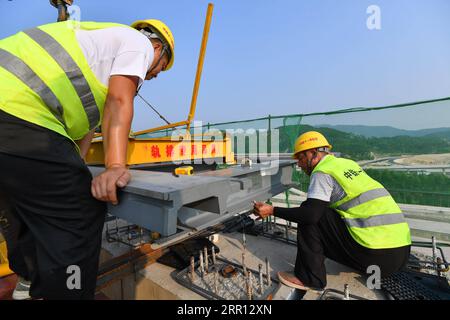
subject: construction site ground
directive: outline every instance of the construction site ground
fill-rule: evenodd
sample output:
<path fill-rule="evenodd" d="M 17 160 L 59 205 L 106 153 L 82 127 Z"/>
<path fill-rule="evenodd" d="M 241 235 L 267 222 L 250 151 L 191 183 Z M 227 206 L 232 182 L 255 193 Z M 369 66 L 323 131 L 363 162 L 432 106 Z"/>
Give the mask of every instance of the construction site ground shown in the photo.
<path fill-rule="evenodd" d="M 112 299 L 173 299 L 188 300 L 205 299 L 205 298 L 175 281 L 173 276 L 179 271 L 157 262 L 115 283 L 102 291 L 107 296 Z M 296 246 L 262 236 L 254 236 L 246 234 L 246 266 L 258 271 L 258 265 L 263 264 L 266 258 L 270 260 L 271 276 L 277 280 L 277 271 L 293 271 L 296 254 Z M 438 232 L 437 241 L 448 242 L 450 235 L 450 224 L 443 221 L 433 221 L 433 217 L 437 215 L 445 220 L 450 216 L 450 209 L 442 208 L 415 206 L 402 206 L 412 230 L 413 240 L 420 241 L 430 241 L 431 234 Z M 381 291 L 368 289 L 366 285 L 366 277 L 343 265 L 327 259 L 326 263 L 327 271 L 327 289 L 344 290 L 344 285 L 348 284 L 350 293 L 356 296 L 368 299 L 387 299 Z M 215 243 L 220 249 L 220 256 L 236 264 L 241 264 L 243 248 L 243 233 L 236 232 L 234 233 L 220 233 Z M 105 259 L 119 256 L 130 250 L 127 245 L 116 243 L 108 243 L 104 240 L 102 256 Z M 271 299 L 294 299 L 298 294 L 295 290 L 280 284 Z M 286 206 L 283 194 L 271 199 L 276 206 Z M 309 291 L 302 299 L 317 299 L 321 293 L 317 291 Z M 304 201 L 305 194 L 300 193 L 289 198 L 292 203 Z M 413 248 L 414 251 L 431 257 L 431 248 Z M 450 257 L 450 248 L 444 247 L 445 256 Z M 278 219 L 277 223 L 284 224 L 282 220 Z M 427 221 L 427 217 L 432 219 Z"/>
<path fill-rule="evenodd" d="M 173 275 L 177 273 L 176 269 L 157 262 L 141 270 L 137 271 L 136 275 L 130 275 L 123 279 L 112 284 L 101 292 L 111 299 L 163 299 L 190 300 L 205 299 L 204 297 L 179 284 L 173 279 Z M 266 257 L 270 260 L 271 276 L 276 280 L 278 271 L 293 271 L 296 254 L 296 247 L 279 241 L 260 236 L 246 235 L 246 267 L 258 270 L 258 265 L 264 263 Z M 349 284 L 350 293 L 369 299 L 383 299 L 384 295 L 379 292 L 367 289 L 365 278 L 347 267 L 327 259 L 326 263 L 328 275 L 328 288 L 343 290 L 344 284 Z M 219 234 L 218 240 L 215 244 L 220 248 L 219 256 L 237 264 L 241 264 L 242 246 L 242 233 L 237 232 L 228 234 Z M 113 243 L 103 245 L 103 258 L 120 256 L 130 250 L 125 244 Z M 293 289 L 280 284 L 272 298 L 274 300 L 281 300 L 292 299 L 295 293 Z M 311 292 L 305 298 L 315 299 L 319 296 L 319 292 Z"/>
<path fill-rule="evenodd" d="M 138 268 L 121 279 L 114 279 L 96 295 L 96 299 L 155 300 L 201 300 L 207 298 L 176 282 L 174 277 L 179 271 L 162 263 L 155 262 L 142 269 Z M 296 255 L 296 246 L 274 239 L 246 234 L 246 266 L 251 269 L 258 270 L 258 264 L 265 264 L 265 258 L 269 259 L 271 277 L 277 281 L 277 271 L 293 271 Z M 437 235 L 437 241 L 441 242 L 450 243 L 450 224 L 448 219 L 450 215 L 450 209 L 432 207 L 401 205 L 412 230 L 413 240 L 418 241 L 429 241 L 432 234 Z M 366 277 L 343 265 L 328 259 L 326 261 L 328 289 L 333 289 L 342 292 L 347 283 L 351 294 L 366 299 L 387 299 L 382 291 L 368 289 L 366 285 Z M 218 256 L 239 265 L 242 261 L 243 243 L 243 234 L 239 232 L 232 233 L 220 233 L 214 239 L 214 243 L 220 250 Z M 101 263 L 123 255 L 131 251 L 130 246 L 116 242 L 107 242 L 104 234 L 101 256 Z M 276 300 L 299 299 L 299 291 L 280 284 L 269 298 Z M 14 275 L 0 279 L 0 299 L 10 299 L 18 277 Z M 304 300 L 316 300 L 322 292 L 310 291 L 303 295 L 301 291 Z M 275 206 L 286 206 L 284 195 L 280 195 L 271 200 Z M 305 194 L 299 193 L 290 197 L 290 203 L 301 203 L 305 198 Z M 426 256 L 431 256 L 431 248 L 413 248 L 414 251 Z M 450 247 L 442 247 L 446 257 L 450 257 Z M 277 223 L 282 225 L 284 221 L 278 218 Z M 122 225 L 127 223 L 121 220 Z"/>

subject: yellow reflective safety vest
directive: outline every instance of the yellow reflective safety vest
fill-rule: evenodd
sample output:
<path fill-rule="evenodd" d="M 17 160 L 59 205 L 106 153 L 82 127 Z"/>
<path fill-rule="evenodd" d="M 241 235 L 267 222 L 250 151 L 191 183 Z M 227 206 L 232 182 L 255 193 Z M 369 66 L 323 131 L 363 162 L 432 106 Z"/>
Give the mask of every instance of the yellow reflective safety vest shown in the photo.
<path fill-rule="evenodd" d="M 389 193 L 380 183 L 373 179 L 354 161 L 328 155 L 320 161 L 313 171 L 313 173 L 321 172 L 332 176 L 345 192 L 346 196 L 338 202 L 330 204 L 330 208 L 338 212 L 344 221 L 351 235 L 358 243 L 367 248 L 374 249 L 394 248 L 411 245 L 410 229 L 398 205 Z"/>
<path fill-rule="evenodd" d="M 41 26 L 23 31 L 4 39 L 0 40 L 0 109 L 16 117 L 54 131 L 72 140 L 78 140 L 82 138 L 92 129 L 98 126 L 101 121 L 108 88 L 99 81 L 89 66 L 75 36 L 75 32 L 78 28 L 82 30 L 93 30 L 119 26 L 127 26 L 114 23 L 106 23 L 65 21 Z"/>

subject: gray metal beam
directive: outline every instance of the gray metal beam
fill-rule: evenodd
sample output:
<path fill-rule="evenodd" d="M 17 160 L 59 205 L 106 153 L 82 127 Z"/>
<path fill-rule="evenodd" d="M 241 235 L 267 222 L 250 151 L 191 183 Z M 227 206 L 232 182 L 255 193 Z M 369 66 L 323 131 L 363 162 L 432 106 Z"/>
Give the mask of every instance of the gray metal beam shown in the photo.
<path fill-rule="evenodd" d="M 255 164 L 250 167 L 243 167 L 239 165 L 224 169 L 204 172 L 190 176 L 182 176 L 176 177 L 170 173 L 139 170 L 130 170 L 132 178 L 129 184 L 118 193 L 119 201 L 118 206 L 108 205 L 109 213 L 130 222 L 150 230 L 159 232 L 164 237 L 172 236 L 178 232 L 179 226 L 190 228 L 198 231 L 220 222 L 234 215 L 251 209 L 253 200 L 266 200 L 290 188 L 294 161 L 288 160 L 283 160 L 278 162 Z M 101 173 L 104 168 L 89 167 L 94 176 Z"/>

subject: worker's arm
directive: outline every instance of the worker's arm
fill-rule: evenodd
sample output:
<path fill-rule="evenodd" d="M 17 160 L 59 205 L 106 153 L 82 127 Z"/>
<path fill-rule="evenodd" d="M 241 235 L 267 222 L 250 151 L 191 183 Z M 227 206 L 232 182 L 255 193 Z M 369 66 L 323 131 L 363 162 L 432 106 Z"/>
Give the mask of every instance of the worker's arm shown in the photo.
<path fill-rule="evenodd" d="M 290 221 L 305 225 L 312 224 L 317 224 L 324 214 L 329 206 L 329 202 L 327 202 L 317 199 L 309 198 L 301 204 L 300 207 L 294 208 L 289 208 L 275 207 L 273 211 L 274 216 Z"/>
<path fill-rule="evenodd" d="M 255 203 L 255 207 L 254 212 L 263 218 L 273 215 L 280 218 L 285 219 L 285 220 L 302 224 L 316 224 L 321 218 L 325 212 L 329 205 L 329 202 L 311 198 L 309 198 L 302 203 L 300 207 L 292 208 L 288 208 L 274 207 L 270 205 L 259 202 L 260 203 Z"/>
<path fill-rule="evenodd" d="M 76 142 L 80 150 L 80 155 L 84 160 L 88 151 L 95 133 L 95 129 L 93 129 L 84 137 L 80 140 L 77 140 Z"/>
<path fill-rule="evenodd" d="M 107 98 L 106 99 L 103 119 L 102 123 L 103 145 L 105 153 L 105 171 L 93 180 L 91 189 L 93 196 L 99 200 L 110 202 L 114 204 L 118 204 L 116 192 L 116 187 L 125 187 L 131 177 L 126 166 L 128 140 L 133 114 L 133 103 L 138 84 L 138 77 L 130 76 L 115 75 L 110 78 Z"/>

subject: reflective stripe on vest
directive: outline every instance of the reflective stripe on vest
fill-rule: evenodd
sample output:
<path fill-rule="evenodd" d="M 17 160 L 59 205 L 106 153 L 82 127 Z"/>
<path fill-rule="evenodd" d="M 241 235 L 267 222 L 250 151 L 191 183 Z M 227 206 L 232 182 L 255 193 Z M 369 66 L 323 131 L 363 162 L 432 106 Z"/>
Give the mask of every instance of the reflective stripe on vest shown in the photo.
<path fill-rule="evenodd" d="M 390 196 L 390 194 L 387 190 L 383 188 L 378 188 L 380 189 L 374 189 L 363 193 L 357 197 L 342 204 L 337 207 L 338 210 L 347 211 L 352 208 L 364 203 L 368 202 L 372 200 L 386 196 Z"/>
<path fill-rule="evenodd" d="M 15 76 L 36 93 L 44 102 L 59 121 L 64 124 L 63 117 L 63 109 L 61 103 L 51 90 L 33 70 L 20 59 L 6 50 L 0 48 L 0 66 Z"/>
<path fill-rule="evenodd" d="M 55 39 L 45 32 L 37 28 L 34 28 L 23 31 L 26 34 L 42 47 L 59 65 L 63 70 L 72 84 L 80 99 L 87 116 L 89 124 L 89 130 L 93 129 L 96 126 L 100 119 L 100 114 L 93 94 L 88 83 L 81 70 L 69 54 Z"/>
<path fill-rule="evenodd" d="M 378 215 L 367 218 L 358 218 L 354 219 L 346 218 L 344 220 L 349 227 L 364 228 L 380 226 L 402 223 L 406 222 L 403 213 L 397 213 L 395 214 L 386 214 Z"/>

